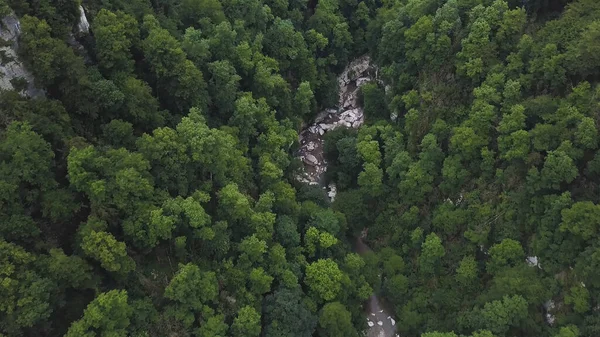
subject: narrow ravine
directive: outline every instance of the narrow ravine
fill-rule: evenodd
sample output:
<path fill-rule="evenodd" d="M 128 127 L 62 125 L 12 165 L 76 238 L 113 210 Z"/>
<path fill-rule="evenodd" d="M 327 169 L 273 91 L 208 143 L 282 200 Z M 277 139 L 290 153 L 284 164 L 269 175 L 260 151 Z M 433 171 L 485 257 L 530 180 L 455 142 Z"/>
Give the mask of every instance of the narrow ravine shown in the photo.
<path fill-rule="evenodd" d="M 304 174 L 297 178 L 301 181 L 313 185 L 320 185 L 327 190 L 329 198 L 333 200 L 336 194 L 336 188 L 334 184 L 324 185 L 323 176 L 327 169 L 327 163 L 324 157 L 323 149 L 325 133 L 339 127 L 358 128 L 364 123 L 364 112 L 358 101 L 358 94 L 361 86 L 369 82 L 378 80 L 377 75 L 377 68 L 373 66 L 368 56 L 363 56 L 351 62 L 344 70 L 338 78 L 339 89 L 338 98 L 338 106 L 327 109 L 318 114 L 313 123 L 309 125 L 300 132 L 300 148 L 297 154 L 304 164 Z M 365 304 L 365 310 L 368 327 L 366 337 L 397 337 L 396 328 L 394 320 L 386 309 L 382 307 L 377 296 L 373 294 Z M 363 241 L 362 238 L 357 238 L 355 249 L 360 255 L 371 250 Z"/>

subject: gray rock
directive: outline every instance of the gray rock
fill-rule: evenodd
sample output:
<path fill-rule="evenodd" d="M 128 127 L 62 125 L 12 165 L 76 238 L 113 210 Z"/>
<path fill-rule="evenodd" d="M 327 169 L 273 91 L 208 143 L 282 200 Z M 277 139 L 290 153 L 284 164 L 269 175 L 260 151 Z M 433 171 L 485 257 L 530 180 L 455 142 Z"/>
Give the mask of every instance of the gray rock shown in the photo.
<path fill-rule="evenodd" d="M 17 53 L 18 47 L 18 39 L 20 35 L 20 23 L 17 17 L 13 14 L 2 18 L 0 26 L 0 39 L 9 42 L 9 46 L 0 48 L 0 53 L 3 53 L 5 57 L 8 61 L 4 63 L 0 63 L 0 89 L 9 90 L 14 90 L 11 80 L 21 78 L 25 80 L 28 84 L 23 94 L 30 97 L 35 97 L 44 96 L 44 91 L 35 87 L 33 75 L 27 70 L 19 58 Z"/>
<path fill-rule="evenodd" d="M 89 28 L 90 26 L 86 16 L 84 8 L 80 5 L 79 7 L 80 15 L 79 21 L 77 27 L 79 33 L 81 33 L 85 34 L 89 33 Z"/>
<path fill-rule="evenodd" d="M 319 164 L 318 160 L 317 159 L 314 155 L 310 154 L 307 154 L 304 159 L 305 162 L 310 165 L 315 166 Z"/>
<path fill-rule="evenodd" d="M 372 79 L 367 77 L 361 77 L 356 80 L 356 86 L 359 87 L 360 87 L 365 84 L 372 81 Z"/>

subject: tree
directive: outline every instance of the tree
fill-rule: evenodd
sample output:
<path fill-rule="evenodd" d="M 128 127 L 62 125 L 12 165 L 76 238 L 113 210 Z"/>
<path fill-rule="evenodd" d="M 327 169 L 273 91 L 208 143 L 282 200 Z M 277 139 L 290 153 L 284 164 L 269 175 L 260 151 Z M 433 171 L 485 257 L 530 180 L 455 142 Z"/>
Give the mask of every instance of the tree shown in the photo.
<path fill-rule="evenodd" d="M 180 16 L 182 23 L 186 26 L 196 26 L 200 24 L 208 27 L 213 24 L 215 25 L 220 23 L 226 19 L 221 4 L 218 0 L 184 0 L 181 4 Z M 210 20 L 207 22 L 204 20 Z"/>
<path fill-rule="evenodd" d="M 445 251 L 440 238 L 434 233 L 430 233 L 425 239 L 421 247 L 421 254 L 419 257 L 419 267 L 421 272 L 425 274 L 434 274 L 437 266 L 444 255 L 445 255 Z"/>
<path fill-rule="evenodd" d="M 271 284 L 273 280 L 273 277 L 266 273 L 262 267 L 258 267 L 260 268 L 255 268 L 251 270 L 249 277 L 250 283 L 250 288 L 251 292 L 257 295 L 261 295 L 271 290 Z"/>
<path fill-rule="evenodd" d="M 128 302 L 128 295 L 126 290 L 112 290 L 108 292 L 99 294 L 86 308 L 82 318 L 71 325 L 65 337 L 78 337 L 80 336 L 91 337 L 99 335 L 106 336 L 124 337 L 129 335 L 127 329 L 130 324 L 130 319 L 133 314 L 133 309 Z"/>
<path fill-rule="evenodd" d="M 196 330 L 195 335 L 198 337 L 227 337 L 227 332 L 229 327 L 224 322 L 224 315 L 216 315 L 209 318 Z"/>
<path fill-rule="evenodd" d="M 306 268 L 305 278 L 304 282 L 315 295 L 318 300 L 325 301 L 330 301 L 337 297 L 341 289 L 341 282 L 343 275 L 336 262 L 330 259 L 319 259 L 319 260 L 310 264 Z"/>
<path fill-rule="evenodd" d="M 56 284 L 37 270 L 35 265 L 38 261 L 37 257 L 21 247 L 0 239 L 0 266 L 2 270 L 3 285 L 0 289 L 0 311 L 3 315 L 0 319 L 1 330 L 9 335 L 20 335 L 24 328 L 30 328 L 49 317 L 53 310 L 51 299 L 52 293 L 56 292 Z"/>
<path fill-rule="evenodd" d="M 226 61 L 216 61 L 208 64 L 209 71 L 211 75 L 209 79 L 209 92 L 212 98 L 213 103 L 219 111 L 219 119 L 223 121 L 227 120 L 234 109 L 234 103 L 236 99 L 239 83 L 241 77 L 237 74 L 235 69 L 231 63 L 225 60 Z"/>
<path fill-rule="evenodd" d="M 265 297 L 264 302 L 264 319 L 265 325 L 264 332 L 266 337 L 311 337 L 317 325 L 317 319 L 303 300 L 303 294 L 300 289 L 296 288 L 288 289 L 282 288 Z"/>
<path fill-rule="evenodd" d="M 231 327 L 231 332 L 233 337 L 258 337 L 261 332 L 261 319 L 260 315 L 253 307 L 249 306 L 245 306 L 239 310 L 237 316 L 234 321 Z"/>
<path fill-rule="evenodd" d="M 143 40 L 142 44 L 145 60 L 151 69 L 158 85 L 158 89 L 167 94 L 162 98 L 168 106 L 181 113 L 187 112 L 191 107 L 203 108 L 207 106 L 209 102 L 208 95 L 206 91 L 207 86 L 203 78 L 202 74 L 191 61 L 187 59 L 182 49 L 180 44 L 168 31 L 157 26 L 154 17 L 146 16 L 143 24 L 150 28 L 148 36 Z"/>
<path fill-rule="evenodd" d="M 546 158 L 541 173 L 541 179 L 545 186 L 555 189 L 559 189 L 562 182 L 571 183 L 578 175 L 578 171 L 572 159 L 565 153 L 561 151 L 551 151 Z"/>
<path fill-rule="evenodd" d="M 181 264 L 178 271 L 165 289 L 164 296 L 174 302 L 172 309 L 172 313 L 174 317 L 183 322 L 186 326 L 190 326 L 194 322 L 196 314 L 201 314 L 205 306 L 215 301 L 218 295 L 218 286 L 215 272 L 201 272 L 198 266 L 189 263 L 185 265 Z"/>
<path fill-rule="evenodd" d="M 585 240 L 588 240 L 594 237 L 600 227 L 600 206 L 588 201 L 574 203 L 570 208 L 563 209 L 561 213 L 562 217 L 562 221 L 559 228 L 563 232 L 569 232 L 580 237 Z"/>
<path fill-rule="evenodd" d="M 478 272 L 477 263 L 474 257 L 470 256 L 465 256 L 461 261 L 458 268 L 456 270 L 456 280 L 460 283 L 466 286 L 473 284 L 474 281 L 477 280 Z"/>
<path fill-rule="evenodd" d="M 297 110 L 298 116 L 304 119 L 312 115 L 315 109 L 315 101 L 314 94 L 312 90 L 309 82 L 304 81 L 299 85 L 295 94 L 294 101 L 294 105 Z"/>
<path fill-rule="evenodd" d="M 319 322 L 319 330 L 322 335 L 334 337 L 354 337 L 359 335 L 352 324 L 351 313 L 346 309 L 344 305 L 338 302 L 327 303 L 320 311 Z"/>
<path fill-rule="evenodd" d="M 101 9 L 96 16 L 93 29 L 96 42 L 96 55 L 101 69 L 108 75 L 116 75 L 118 72 L 129 73 L 133 70 L 133 62 L 132 55 L 130 50 L 134 44 L 139 44 L 139 33 L 137 21 L 129 15 L 122 12 L 113 13 L 105 9 Z"/>
<path fill-rule="evenodd" d="M 85 234 L 81 243 L 81 248 L 87 256 L 99 261 L 102 267 L 107 270 L 118 274 L 125 275 L 135 269 L 135 262 L 127 255 L 125 243 L 117 241 L 112 234 L 104 231 L 95 231 L 93 230 Z"/>
<path fill-rule="evenodd" d="M 576 142 L 581 146 L 588 149 L 594 149 L 597 147 L 598 139 L 598 132 L 597 128 L 593 119 L 589 117 L 583 117 L 576 130 L 575 135 Z"/>
<path fill-rule="evenodd" d="M 580 335 L 579 329 L 575 326 L 574 325 L 570 325 L 565 327 L 561 327 L 558 333 L 553 336 L 555 337 L 579 337 Z"/>
<path fill-rule="evenodd" d="M 502 300 L 495 301 L 486 303 L 482 309 L 477 309 L 472 312 L 471 322 L 471 326 L 475 328 L 487 329 L 496 335 L 501 336 L 505 335 L 511 327 L 518 327 L 521 322 L 527 317 L 527 313 L 528 307 L 527 303 L 523 297 L 517 295 L 515 296 L 504 296 Z"/>
<path fill-rule="evenodd" d="M 90 284 L 92 277 L 92 269 L 83 258 L 76 255 L 67 256 L 61 249 L 50 249 L 50 254 L 47 260 L 47 264 L 49 273 L 55 280 L 59 281 L 62 287 L 83 288 Z"/>
<path fill-rule="evenodd" d="M 565 303 L 573 306 L 574 311 L 580 314 L 587 312 L 590 308 L 589 299 L 590 301 L 590 294 L 586 287 L 582 286 L 575 286 L 570 288 L 570 292 L 565 298 Z"/>
<path fill-rule="evenodd" d="M 521 245 L 519 242 L 511 239 L 505 239 L 500 243 L 495 245 L 490 248 L 489 253 L 491 258 L 487 265 L 487 270 L 492 273 L 496 272 L 500 269 L 507 266 L 511 265 L 513 266 L 519 263 L 523 263 L 525 258 L 525 254 Z"/>

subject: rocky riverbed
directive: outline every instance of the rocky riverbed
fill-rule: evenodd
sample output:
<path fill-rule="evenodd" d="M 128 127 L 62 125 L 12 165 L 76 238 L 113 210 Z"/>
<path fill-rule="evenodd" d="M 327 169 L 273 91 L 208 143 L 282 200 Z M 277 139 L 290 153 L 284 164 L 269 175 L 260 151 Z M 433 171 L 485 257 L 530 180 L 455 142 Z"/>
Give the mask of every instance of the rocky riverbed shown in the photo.
<path fill-rule="evenodd" d="M 377 68 L 373 66 L 368 56 L 363 56 L 350 63 L 338 78 L 339 94 L 338 105 L 325 110 L 318 114 L 314 121 L 299 133 L 300 146 L 298 155 L 304 164 L 304 172 L 298 179 L 306 183 L 314 185 L 323 185 L 323 176 L 327 169 L 327 163 L 323 155 L 324 135 L 328 132 L 339 127 L 358 128 L 364 123 L 364 112 L 359 103 L 358 96 L 360 87 L 366 83 L 377 80 Z M 396 330 L 396 323 L 387 310 L 383 307 L 374 293 L 369 299 L 365 306 L 368 329 L 364 334 L 368 337 L 397 337 Z M 356 244 L 356 251 L 361 254 L 370 250 L 359 237 Z M 336 188 L 333 183 L 326 187 L 329 198 L 333 200 L 336 194 Z"/>
<path fill-rule="evenodd" d="M 364 123 L 364 112 L 358 101 L 358 96 L 361 85 L 377 79 L 377 69 L 372 65 L 369 56 L 363 56 L 350 63 L 338 78 L 339 93 L 338 106 L 326 109 L 317 115 L 313 123 L 300 132 L 299 138 L 301 144 L 298 155 L 304 164 L 304 174 L 298 179 L 304 182 L 315 185 L 322 184 L 323 175 L 327 169 L 327 164 L 323 152 L 324 134 L 339 127 L 358 128 Z M 331 185 L 326 188 L 331 199 L 335 197 L 335 186 Z"/>

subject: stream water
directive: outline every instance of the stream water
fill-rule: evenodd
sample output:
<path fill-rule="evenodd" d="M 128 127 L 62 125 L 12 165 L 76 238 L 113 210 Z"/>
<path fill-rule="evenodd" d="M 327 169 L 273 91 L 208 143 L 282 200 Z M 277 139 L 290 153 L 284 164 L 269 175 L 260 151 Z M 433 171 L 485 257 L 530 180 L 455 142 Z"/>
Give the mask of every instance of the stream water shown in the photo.
<path fill-rule="evenodd" d="M 336 185 L 323 186 L 323 176 L 327 169 L 327 163 L 323 155 L 324 134 L 338 127 L 359 128 L 364 122 L 364 112 L 358 101 L 359 88 L 366 83 L 377 80 L 377 68 L 373 66 L 368 56 L 363 56 L 351 62 L 345 69 L 338 78 L 339 92 L 338 107 L 327 109 L 318 114 L 314 122 L 303 129 L 300 133 L 300 148 L 297 154 L 304 164 L 304 173 L 297 179 L 303 182 L 314 185 L 320 185 L 327 190 L 329 198 L 333 200 L 336 194 Z M 365 304 L 365 312 L 367 323 L 369 327 L 365 333 L 366 337 L 397 337 L 395 323 L 388 310 L 383 307 L 377 296 L 373 294 Z M 360 255 L 370 251 L 370 249 L 359 236 L 355 244 L 355 249 Z"/>

